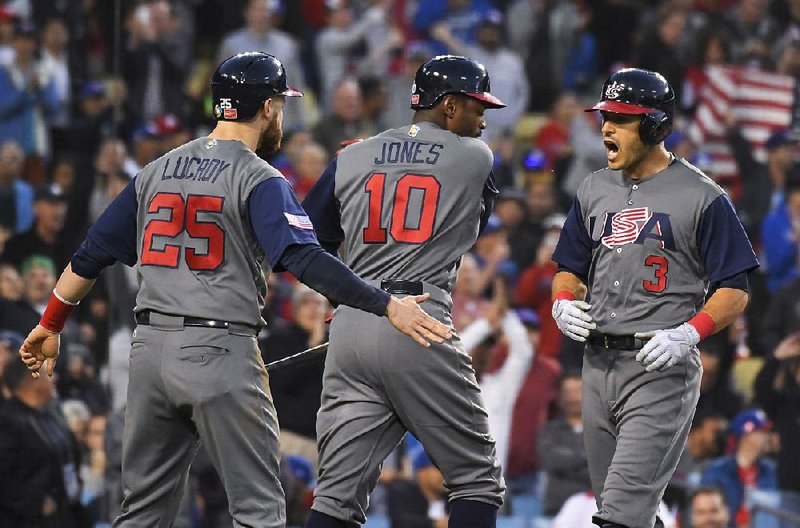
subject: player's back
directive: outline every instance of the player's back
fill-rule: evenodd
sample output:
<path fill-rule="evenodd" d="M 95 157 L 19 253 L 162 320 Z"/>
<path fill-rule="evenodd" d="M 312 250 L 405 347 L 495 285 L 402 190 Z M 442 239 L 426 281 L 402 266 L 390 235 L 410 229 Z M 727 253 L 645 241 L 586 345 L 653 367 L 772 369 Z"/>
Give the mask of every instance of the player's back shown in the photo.
<path fill-rule="evenodd" d="M 343 259 L 354 271 L 366 279 L 382 279 L 387 278 L 425 281 L 449 291 L 454 281 L 459 259 L 477 240 L 482 206 L 482 190 L 491 170 L 492 154 L 488 146 L 478 139 L 459 136 L 430 123 L 424 122 L 387 131 L 344 149 L 339 155 L 335 178 L 335 196 L 340 206 L 341 225 L 344 232 Z"/>
<path fill-rule="evenodd" d="M 140 288 L 137 298 L 137 310 L 148 309 L 164 313 L 212 319 L 221 319 L 258 326 L 261 321 L 260 308 L 266 290 L 261 265 L 263 254 L 248 223 L 247 198 L 258 183 L 272 177 L 281 177 L 279 172 L 258 157 L 240 141 L 199 138 L 175 149 L 145 167 L 137 177 L 137 248 L 139 256 L 138 269 Z"/>

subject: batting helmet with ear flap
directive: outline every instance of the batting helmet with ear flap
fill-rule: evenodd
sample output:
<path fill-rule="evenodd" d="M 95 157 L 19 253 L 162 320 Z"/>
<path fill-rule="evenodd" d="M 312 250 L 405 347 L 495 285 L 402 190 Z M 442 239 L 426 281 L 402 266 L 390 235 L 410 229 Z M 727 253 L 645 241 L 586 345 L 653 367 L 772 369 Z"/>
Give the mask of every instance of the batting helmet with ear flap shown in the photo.
<path fill-rule="evenodd" d="M 262 52 L 249 52 L 237 54 L 223 61 L 212 76 L 211 86 L 214 116 L 219 121 L 247 121 L 253 118 L 266 100 L 276 95 L 291 96 L 303 96 L 302 92 L 288 87 L 285 69 L 281 62 L 273 56 Z"/>
<path fill-rule="evenodd" d="M 602 89 L 601 100 L 587 111 L 601 110 L 620 114 L 641 115 L 639 130 L 640 137 L 645 144 L 654 145 L 660 143 L 668 136 L 672 129 L 675 100 L 675 94 L 671 86 L 661 74 L 644 69 L 626 68 L 613 73 L 605 82 Z"/>
<path fill-rule="evenodd" d="M 412 89 L 410 108 L 417 110 L 431 108 L 446 94 L 463 94 L 481 101 L 491 108 L 501 108 L 507 105 L 490 93 L 490 85 L 489 74 L 483 65 L 466 57 L 451 55 L 441 55 L 433 58 L 424 63 L 417 71 Z"/>

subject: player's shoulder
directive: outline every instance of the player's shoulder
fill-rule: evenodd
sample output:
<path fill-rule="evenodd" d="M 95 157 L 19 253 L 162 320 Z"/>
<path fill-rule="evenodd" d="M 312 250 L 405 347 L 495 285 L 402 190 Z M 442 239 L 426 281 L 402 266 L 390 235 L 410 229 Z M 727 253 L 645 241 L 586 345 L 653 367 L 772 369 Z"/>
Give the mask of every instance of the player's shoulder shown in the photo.
<path fill-rule="evenodd" d="M 726 194 L 725 190 L 712 179 L 698 168 L 683 158 L 676 158 L 674 164 L 676 177 L 681 179 L 681 185 L 686 185 L 686 190 L 695 193 L 699 193 L 708 198 L 714 199 L 723 194 Z"/>
<path fill-rule="evenodd" d="M 600 189 L 620 185 L 621 178 L 618 172 L 614 171 L 607 167 L 604 167 L 588 174 L 581 182 L 577 190 L 577 195 L 579 200 L 587 196 L 596 192 Z"/>

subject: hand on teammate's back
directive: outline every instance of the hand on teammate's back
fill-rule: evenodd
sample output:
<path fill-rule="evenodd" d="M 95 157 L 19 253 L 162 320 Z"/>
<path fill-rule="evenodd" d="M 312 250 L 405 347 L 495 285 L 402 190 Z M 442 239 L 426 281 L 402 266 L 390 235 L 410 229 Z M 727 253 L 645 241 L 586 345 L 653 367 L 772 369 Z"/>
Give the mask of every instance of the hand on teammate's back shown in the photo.
<path fill-rule="evenodd" d="M 552 315 L 559 328 L 563 334 L 572 339 L 579 342 L 585 342 L 591 330 L 595 330 L 596 326 L 591 317 L 587 312 L 592 307 L 584 301 L 559 299 L 554 302 L 552 309 Z"/>
<path fill-rule="evenodd" d="M 411 337 L 419 344 L 426 347 L 430 346 L 430 341 L 441 343 L 452 336 L 451 329 L 428 314 L 418 305 L 428 299 L 429 294 L 399 298 L 392 296 L 386 311 L 386 316 L 391 324 L 400 331 Z"/>

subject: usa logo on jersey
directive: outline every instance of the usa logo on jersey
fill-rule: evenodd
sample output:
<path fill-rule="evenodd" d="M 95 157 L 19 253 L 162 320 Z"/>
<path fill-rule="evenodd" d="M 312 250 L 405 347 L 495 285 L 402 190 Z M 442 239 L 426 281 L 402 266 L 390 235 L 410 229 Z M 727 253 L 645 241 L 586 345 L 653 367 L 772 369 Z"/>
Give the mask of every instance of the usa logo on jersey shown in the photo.
<path fill-rule="evenodd" d="M 670 249 L 675 249 L 674 239 L 668 214 L 651 211 L 646 207 L 624 209 L 619 212 L 608 212 L 605 216 L 603 230 L 599 240 L 595 240 L 595 247 L 600 244 L 610 249 L 627 244 L 643 244 L 648 239 L 654 239 L 660 243 L 661 248 Z M 590 232 L 594 231 L 596 217 L 590 217 Z"/>

